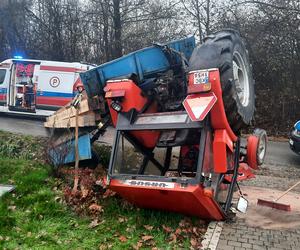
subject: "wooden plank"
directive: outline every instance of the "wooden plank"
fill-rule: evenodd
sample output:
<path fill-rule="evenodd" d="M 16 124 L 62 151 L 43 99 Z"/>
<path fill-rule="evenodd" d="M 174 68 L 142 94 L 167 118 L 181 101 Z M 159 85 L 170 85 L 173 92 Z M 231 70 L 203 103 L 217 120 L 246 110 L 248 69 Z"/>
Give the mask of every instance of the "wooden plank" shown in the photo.
<path fill-rule="evenodd" d="M 88 111 L 90 112 L 87 112 L 78 116 L 78 125 L 79 127 L 92 126 L 96 126 L 96 121 L 100 120 L 99 119 L 99 115 L 96 114 L 92 111 Z M 73 127 L 73 129 L 76 125 L 76 116 L 75 116 L 68 119 L 58 120 L 48 121 L 44 123 L 44 126 L 50 128 L 68 128 Z"/>
<path fill-rule="evenodd" d="M 68 119 L 71 117 L 75 117 L 76 115 L 76 108 L 72 106 L 68 106 L 70 107 L 64 107 L 59 110 L 60 111 L 53 114 L 53 115 L 47 118 L 47 121 L 52 122 L 53 122 L 56 120 L 61 120 Z M 86 112 L 90 111 L 90 110 L 87 98 L 86 100 L 81 101 L 79 106 L 78 109 L 78 114 L 80 115 Z"/>
<path fill-rule="evenodd" d="M 79 155 L 78 140 L 79 118 L 79 109 L 76 110 L 75 123 L 75 169 L 74 184 L 72 192 L 75 194 L 77 192 L 79 179 L 78 171 L 79 163 Z"/>
<path fill-rule="evenodd" d="M 47 118 L 47 121 L 52 122 L 59 120 L 68 119 L 72 117 L 75 117 L 76 113 L 76 109 L 72 106 L 69 104 L 61 108 L 57 111 L 51 116 Z M 86 112 L 94 110 L 100 110 L 105 108 L 103 107 L 102 107 L 98 97 L 94 97 L 90 99 L 83 99 L 80 103 L 78 108 L 79 108 L 78 114 L 80 115 Z"/>

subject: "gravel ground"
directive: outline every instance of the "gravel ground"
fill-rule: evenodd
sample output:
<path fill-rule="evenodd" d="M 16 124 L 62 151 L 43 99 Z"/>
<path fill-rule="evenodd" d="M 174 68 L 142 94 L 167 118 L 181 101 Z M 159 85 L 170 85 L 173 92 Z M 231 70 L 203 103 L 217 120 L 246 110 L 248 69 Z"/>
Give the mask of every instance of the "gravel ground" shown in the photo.
<path fill-rule="evenodd" d="M 256 178 L 248 180 L 242 182 L 241 185 L 250 186 L 269 188 L 271 188 L 281 190 L 285 190 L 287 189 L 298 181 L 300 180 L 300 168 L 296 166 L 289 166 L 267 165 L 263 165 L 260 169 L 260 170 L 255 171 L 256 177 Z M 295 192 L 299 192 L 300 194 L 300 185 L 299 185 L 292 191 Z"/>

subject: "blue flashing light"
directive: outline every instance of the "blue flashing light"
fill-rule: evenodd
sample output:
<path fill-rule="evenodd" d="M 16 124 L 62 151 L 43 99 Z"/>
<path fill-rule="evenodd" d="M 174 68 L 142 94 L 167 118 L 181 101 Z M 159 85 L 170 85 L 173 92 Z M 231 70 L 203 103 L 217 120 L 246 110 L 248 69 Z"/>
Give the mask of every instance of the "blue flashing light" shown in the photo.
<path fill-rule="evenodd" d="M 23 59 L 23 56 L 19 55 L 15 55 L 14 58 L 15 59 Z"/>
<path fill-rule="evenodd" d="M 295 129 L 299 131 L 300 131 L 300 120 L 296 122 L 294 126 Z"/>

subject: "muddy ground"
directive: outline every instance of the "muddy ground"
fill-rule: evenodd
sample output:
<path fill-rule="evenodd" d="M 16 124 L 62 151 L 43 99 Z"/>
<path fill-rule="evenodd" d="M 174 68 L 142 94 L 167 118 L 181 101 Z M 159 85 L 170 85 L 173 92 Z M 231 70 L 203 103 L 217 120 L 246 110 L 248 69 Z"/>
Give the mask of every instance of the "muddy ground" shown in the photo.
<path fill-rule="evenodd" d="M 249 202 L 249 207 L 246 214 L 239 213 L 238 217 L 244 218 L 248 225 L 254 227 L 260 227 L 266 229 L 291 229 L 300 228 L 300 184 L 298 186 L 278 201 L 279 203 L 288 204 L 291 206 L 291 211 L 288 212 L 257 205 L 257 198 L 270 201 L 274 201 L 278 197 L 286 190 L 300 180 L 300 169 L 295 166 L 288 166 L 290 167 L 275 165 L 263 165 L 260 170 L 256 171 L 256 178 L 242 182 L 241 187 L 242 191 L 245 195 Z"/>

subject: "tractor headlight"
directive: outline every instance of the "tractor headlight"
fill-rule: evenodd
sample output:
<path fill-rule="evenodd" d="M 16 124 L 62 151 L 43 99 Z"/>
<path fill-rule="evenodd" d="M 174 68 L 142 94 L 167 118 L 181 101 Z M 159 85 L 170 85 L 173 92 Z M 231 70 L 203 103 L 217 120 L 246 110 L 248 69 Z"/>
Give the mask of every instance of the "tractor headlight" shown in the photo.
<path fill-rule="evenodd" d="M 117 112 L 119 112 L 123 109 L 122 108 L 121 104 L 117 101 L 113 101 L 111 104 L 111 108 Z"/>

